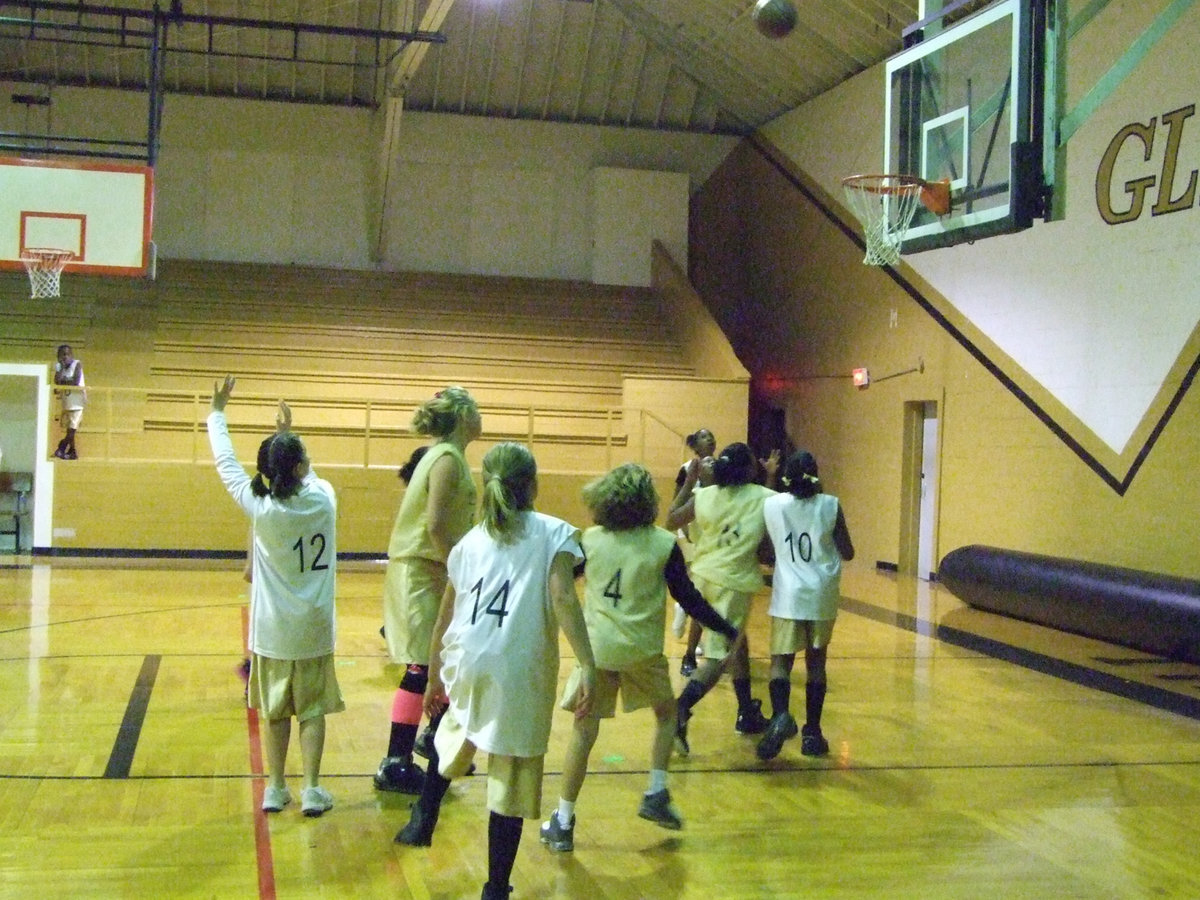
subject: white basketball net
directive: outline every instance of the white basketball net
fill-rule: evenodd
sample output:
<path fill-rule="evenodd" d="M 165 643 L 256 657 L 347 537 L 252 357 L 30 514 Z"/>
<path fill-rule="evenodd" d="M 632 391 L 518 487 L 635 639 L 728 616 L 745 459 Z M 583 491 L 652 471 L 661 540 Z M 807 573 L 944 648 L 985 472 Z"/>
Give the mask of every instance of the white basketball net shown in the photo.
<path fill-rule="evenodd" d="M 65 264 L 76 256 L 72 251 L 46 248 L 25 248 L 20 254 L 30 280 L 32 299 L 60 297 L 60 275 Z"/>
<path fill-rule="evenodd" d="M 862 176 L 842 182 L 849 206 L 863 226 L 866 249 L 864 264 L 877 266 L 894 265 L 899 261 L 901 245 L 917 208 L 921 205 L 921 184 L 916 181 L 909 182 L 900 176 L 881 175 L 877 176 Z"/>

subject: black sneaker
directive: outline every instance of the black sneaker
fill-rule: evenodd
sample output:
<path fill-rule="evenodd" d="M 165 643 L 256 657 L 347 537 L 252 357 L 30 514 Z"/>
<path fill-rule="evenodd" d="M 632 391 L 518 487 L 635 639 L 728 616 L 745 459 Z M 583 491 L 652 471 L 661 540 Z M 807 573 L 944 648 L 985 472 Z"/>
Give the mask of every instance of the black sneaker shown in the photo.
<path fill-rule="evenodd" d="M 573 817 L 569 827 L 561 826 L 557 811 L 551 813 L 549 819 L 540 827 L 540 836 L 541 842 L 547 845 L 552 850 L 559 852 L 568 852 L 573 851 L 573 830 L 575 822 Z"/>
<path fill-rule="evenodd" d="M 507 900 L 512 891 L 512 886 L 496 887 L 489 882 L 484 884 L 481 896 L 481 900 Z"/>
<path fill-rule="evenodd" d="M 681 676 L 688 677 L 695 672 L 697 665 L 695 656 L 686 655 L 681 659 L 680 672 Z"/>
<path fill-rule="evenodd" d="M 643 795 L 638 812 L 639 817 L 655 823 L 666 829 L 677 830 L 682 829 L 683 823 L 681 815 L 670 799 L 669 790 L 665 789 L 656 793 Z"/>
<path fill-rule="evenodd" d="M 438 813 L 428 815 L 419 802 L 413 804 L 409 822 L 395 835 L 394 842 L 410 846 L 425 847 L 431 846 L 433 833 L 437 823 Z"/>
<path fill-rule="evenodd" d="M 808 756 L 823 756 L 829 754 L 829 744 L 822 734 L 819 728 L 805 724 L 801 730 L 801 754 Z"/>
<path fill-rule="evenodd" d="M 743 709 L 739 709 L 738 715 L 735 724 L 735 729 L 738 733 L 746 735 L 760 734 L 766 730 L 768 723 L 761 710 L 761 701 L 756 699 L 751 701 L 749 705 Z"/>
<path fill-rule="evenodd" d="M 677 707 L 677 720 L 674 747 L 678 754 L 685 757 L 690 755 L 690 747 L 687 734 L 688 722 L 691 716 L 691 711 L 682 707 Z"/>
<path fill-rule="evenodd" d="M 410 758 L 400 757 L 387 757 L 382 760 L 373 780 L 375 788 L 379 790 L 414 795 L 420 794 L 425 780 L 425 774 Z"/>
<path fill-rule="evenodd" d="M 785 741 L 797 735 L 799 730 L 793 715 L 785 711 L 772 717 L 765 733 L 756 749 L 757 756 L 764 761 L 775 758 L 780 752 Z"/>
<path fill-rule="evenodd" d="M 435 732 L 430 726 L 426 726 L 417 738 L 414 744 L 413 751 L 416 755 L 428 760 L 431 756 Z"/>

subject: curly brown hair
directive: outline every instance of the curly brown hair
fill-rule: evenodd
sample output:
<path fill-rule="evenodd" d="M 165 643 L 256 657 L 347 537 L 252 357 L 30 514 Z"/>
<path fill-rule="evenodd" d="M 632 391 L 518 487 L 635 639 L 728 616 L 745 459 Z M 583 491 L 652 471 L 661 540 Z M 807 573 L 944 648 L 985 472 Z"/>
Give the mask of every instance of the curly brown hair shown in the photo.
<path fill-rule="evenodd" d="M 637 463 L 625 463 L 584 486 L 582 494 L 584 502 L 589 508 L 596 523 L 611 530 L 626 530 L 653 524 L 658 515 L 659 499 L 649 471 Z"/>

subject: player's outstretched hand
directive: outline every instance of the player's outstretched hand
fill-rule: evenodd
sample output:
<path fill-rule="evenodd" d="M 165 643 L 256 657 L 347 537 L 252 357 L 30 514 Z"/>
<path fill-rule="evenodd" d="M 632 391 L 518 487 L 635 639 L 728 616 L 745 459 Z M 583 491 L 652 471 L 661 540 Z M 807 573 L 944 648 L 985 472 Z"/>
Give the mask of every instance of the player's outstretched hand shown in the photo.
<path fill-rule="evenodd" d="M 780 463 L 780 452 L 777 448 L 772 450 L 767 458 L 758 460 L 766 473 L 766 482 L 767 486 L 773 486 L 776 482 L 776 476 Z"/>
<path fill-rule="evenodd" d="M 282 433 L 291 429 L 292 419 L 292 414 L 290 408 L 282 398 L 279 402 L 276 419 L 276 428 L 278 433 Z"/>
<path fill-rule="evenodd" d="M 215 411 L 223 411 L 229 400 L 236 381 L 232 375 L 226 375 L 223 384 L 214 383 L 214 389 L 212 399 L 212 409 Z"/>

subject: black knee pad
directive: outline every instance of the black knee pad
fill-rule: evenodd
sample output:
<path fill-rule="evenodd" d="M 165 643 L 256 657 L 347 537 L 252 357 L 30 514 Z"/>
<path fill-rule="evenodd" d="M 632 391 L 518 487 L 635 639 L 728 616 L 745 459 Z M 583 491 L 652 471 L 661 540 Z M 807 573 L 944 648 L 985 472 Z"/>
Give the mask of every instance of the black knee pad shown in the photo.
<path fill-rule="evenodd" d="M 420 695 L 424 695 L 428 681 L 428 667 L 419 665 L 410 665 L 407 669 L 399 684 L 399 689 Z"/>

